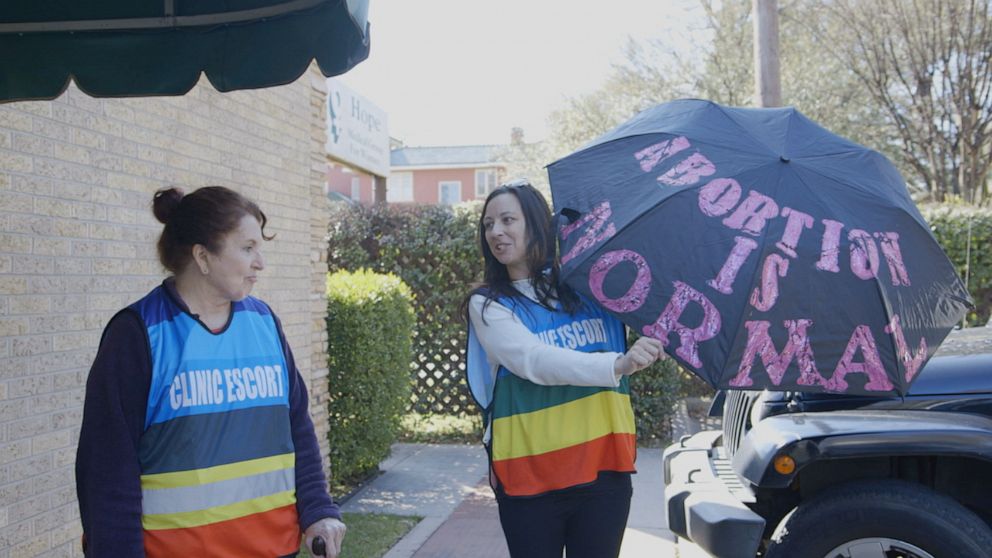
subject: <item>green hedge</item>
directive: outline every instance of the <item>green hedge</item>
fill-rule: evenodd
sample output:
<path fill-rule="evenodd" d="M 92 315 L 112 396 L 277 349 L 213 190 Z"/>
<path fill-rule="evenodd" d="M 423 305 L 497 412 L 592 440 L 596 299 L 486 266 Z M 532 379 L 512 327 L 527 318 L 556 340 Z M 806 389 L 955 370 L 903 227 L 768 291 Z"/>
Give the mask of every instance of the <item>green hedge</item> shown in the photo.
<path fill-rule="evenodd" d="M 666 358 L 635 374 L 630 377 L 631 402 L 634 412 L 639 446 L 656 446 L 668 441 L 671 430 L 671 424 L 674 406 L 682 396 L 682 371 L 672 358 Z M 631 336 L 630 341 L 631 345 L 636 337 Z"/>
<path fill-rule="evenodd" d="M 423 414 L 446 414 L 477 413 L 465 386 L 461 367 L 466 331 L 458 312 L 459 304 L 473 282 L 481 280 L 482 260 L 478 250 L 477 225 L 482 204 L 472 203 L 454 207 L 376 205 L 336 207 L 329 229 L 329 267 L 331 271 L 367 268 L 400 276 L 416 295 L 417 324 L 414 336 L 414 374 L 425 374 L 425 364 L 438 363 L 444 365 L 441 376 L 426 382 L 414 377 L 414 392 L 409 410 Z M 670 359 L 635 375 L 631 380 L 632 400 L 642 443 L 655 443 L 666 438 L 675 402 L 689 392 L 705 391 L 709 388 L 700 381 L 693 382 Z"/>
<path fill-rule="evenodd" d="M 631 401 L 634 412 L 639 446 L 656 446 L 669 442 L 675 406 L 679 400 L 688 397 L 712 396 L 716 391 L 707 383 L 678 365 L 674 359 L 666 357 L 630 377 Z M 628 336 L 628 346 L 632 345 L 639 336 L 631 331 Z"/>
<path fill-rule="evenodd" d="M 397 274 L 415 294 L 416 328 L 413 339 L 415 388 L 409 409 L 420 414 L 476 412 L 460 372 L 461 354 L 465 346 L 466 329 L 458 312 L 459 305 L 473 282 L 481 280 L 482 262 L 477 246 L 477 224 L 482 204 L 472 203 L 454 207 L 418 205 L 414 206 L 385 205 L 340 207 L 335 209 L 330 223 L 328 255 L 329 271 L 368 268 L 377 272 Z"/>
<path fill-rule="evenodd" d="M 408 287 L 396 276 L 376 274 L 367 270 L 359 270 L 353 273 L 344 271 L 329 274 L 327 280 L 328 381 L 329 385 L 330 455 L 331 469 L 337 482 L 349 482 L 359 480 L 371 473 L 388 454 L 390 445 L 395 441 L 410 394 L 411 333 L 414 325 L 412 295 Z"/>
<path fill-rule="evenodd" d="M 969 326 L 982 325 L 989 321 L 992 310 L 992 232 L 992 209 L 958 205 L 943 204 L 922 206 L 921 212 L 930 224 L 933 233 L 961 276 L 966 282 L 976 306 L 966 317 Z"/>

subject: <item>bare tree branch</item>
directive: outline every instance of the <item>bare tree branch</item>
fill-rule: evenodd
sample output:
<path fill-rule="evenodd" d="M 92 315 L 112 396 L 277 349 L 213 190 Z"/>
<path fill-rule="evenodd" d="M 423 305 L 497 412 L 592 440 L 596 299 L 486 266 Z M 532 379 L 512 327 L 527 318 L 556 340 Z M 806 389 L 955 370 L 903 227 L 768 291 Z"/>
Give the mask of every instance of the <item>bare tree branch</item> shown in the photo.
<path fill-rule="evenodd" d="M 819 27 L 835 46 L 832 52 L 849 64 L 875 100 L 888 112 L 901 138 L 904 161 L 914 169 L 933 198 L 940 202 L 950 195 L 972 203 L 987 201 L 991 153 L 990 136 L 992 129 L 992 64 L 990 60 L 992 37 L 988 0 L 821 0 L 826 12 L 836 23 Z"/>

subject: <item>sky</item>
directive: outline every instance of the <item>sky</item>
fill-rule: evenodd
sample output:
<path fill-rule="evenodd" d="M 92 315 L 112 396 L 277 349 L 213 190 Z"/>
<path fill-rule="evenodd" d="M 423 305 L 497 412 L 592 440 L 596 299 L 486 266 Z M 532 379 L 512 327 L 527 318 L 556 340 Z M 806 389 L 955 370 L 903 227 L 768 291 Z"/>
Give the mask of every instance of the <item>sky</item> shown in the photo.
<path fill-rule="evenodd" d="M 594 91 L 605 82 L 613 63 L 621 63 L 628 37 L 637 40 L 655 39 L 685 47 L 688 40 L 687 28 L 700 27 L 701 14 L 696 0 L 429 0 L 370 0 L 371 46 L 369 58 L 337 79 L 387 113 L 390 136 L 412 146 L 508 144 L 512 127 L 523 128 L 525 141 L 539 141 L 547 136 L 547 117 L 553 110 L 564 107 L 566 99 Z"/>

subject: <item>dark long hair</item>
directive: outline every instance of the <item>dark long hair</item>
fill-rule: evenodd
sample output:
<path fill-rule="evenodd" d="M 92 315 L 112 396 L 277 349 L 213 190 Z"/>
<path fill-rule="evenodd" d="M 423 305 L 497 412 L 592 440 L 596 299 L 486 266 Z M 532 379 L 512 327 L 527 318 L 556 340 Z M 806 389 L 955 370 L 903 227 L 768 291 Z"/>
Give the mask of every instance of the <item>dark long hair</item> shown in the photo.
<path fill-rule="evenodd" d="M 475 286 L 462 303 L 462 315 L 467 321 L 469 301 L 474 294 L 483 294 L 486 298 L 482 311 L 493 301 L 502 297 L 523 298 L 523 294 L 515 288 L 505 265 L 499 262 L 493 254 L 486 239 L 485 214 L 491 201 L 500 195 L 513 195 L 519 200 L 525 222 L 527 242 L 525 250 L 525 257 L 538 302 L 548 309 L 555 310 L 554 299 L 558 300 L 566 312 L 574 313 L 580 303 L 573 289 L 559 282 L 559 264 L 556 252 L 556 231 L 554 231 L 551 211 L 543 195 L 527 181 L 519 180 L 500 185 L 489 194 L 484 203 L 478 225 L 479 243 L 484 261 L 484 278 L 482 283 Z"/>

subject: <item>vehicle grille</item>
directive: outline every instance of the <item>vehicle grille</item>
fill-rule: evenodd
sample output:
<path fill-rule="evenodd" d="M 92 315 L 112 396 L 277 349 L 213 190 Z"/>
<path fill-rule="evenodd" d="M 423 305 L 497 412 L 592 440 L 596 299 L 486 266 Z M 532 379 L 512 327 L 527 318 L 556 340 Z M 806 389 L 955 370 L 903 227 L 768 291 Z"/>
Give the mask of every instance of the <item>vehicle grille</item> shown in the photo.
<path fill-rule="evenodd" d="M 713 468 L 715 474 L 723 483 L 730 492 L 743 503 L 755 503 L 755 498 L 754 493 L 743 484 L 741 477 L 737 475 L 733 468 L 731 459 L 728 456 L 725 447 L 716 447 L 711 454 L 711 458 L 710 462 Z"/>
<path fill-rule="evenodd" d="M 750 427 L 750 410 L 752 402 L 760 392 L 735 390 L 727 390 L 723 410 L 723 442 L 728 458 L 732 458 L 740 446 Z"/>

